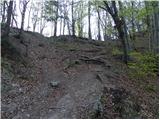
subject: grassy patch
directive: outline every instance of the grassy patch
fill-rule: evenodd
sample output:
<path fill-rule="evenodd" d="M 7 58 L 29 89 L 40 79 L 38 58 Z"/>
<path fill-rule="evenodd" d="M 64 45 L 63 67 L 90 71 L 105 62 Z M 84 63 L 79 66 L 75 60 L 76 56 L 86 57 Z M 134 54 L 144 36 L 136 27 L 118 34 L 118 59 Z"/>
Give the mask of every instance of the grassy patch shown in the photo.
<path fill-rule="evenodd" d="M 68 59 L 64 62 L 65 69 L 73 67 L 76 65 L 80 65 L 80 61 L 76 60 L 72 60 Z"/>
<path fill-rule="evenodd" d="M 155 55 L 150 53 L 140 54 L 142 53 L 132 52 L 134 53 L 130 53 L 130 56 L 136 59 L 135 60 L 134 62 L 130 62 L 129 61 L 128 66 L 131 70 L 130 76 L 134 77 L 143 78 L 147 77 L 148 75 L 153 76 L 157 76 L 158 74 L 159 67 L 158 64 L 158 55 Z"/>
<path fill-rule="evenodd" d="M 149 84 L 145 86 L 145 90 L 148 92 L 156 92 L 157 89 L 155 85 L 154 85 Z"/>
<path fill-rule="evenodd" d="M 115 46 L 112 50 L 112 55 L 115 55 L 113 56 L 118 55 L 123 55 L 122 51 L 121 51 L 117 48 Z"/>

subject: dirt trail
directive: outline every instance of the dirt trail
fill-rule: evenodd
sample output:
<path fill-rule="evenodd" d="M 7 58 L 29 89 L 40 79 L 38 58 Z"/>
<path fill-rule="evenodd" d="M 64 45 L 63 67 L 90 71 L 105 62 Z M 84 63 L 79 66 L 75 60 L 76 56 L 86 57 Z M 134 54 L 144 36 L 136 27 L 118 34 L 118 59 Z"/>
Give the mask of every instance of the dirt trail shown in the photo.
<path fill-rule="evenodd" d="M 37 39 L 37 37 L 32 37 L 27 34 L 29 38 L 24 40 L 28 45 L 29 44 L 28 53 L 28 59 L 30 67 L 25 68 L 25 73 L 27 74 L 27 78 L 32 78 L 29 80 L 18 80 L 18 74 L 15 74 L 15 80 L 13 80 L 11 84 L 17 84 L 18 88 L 15 92 L 16 96 L 13 98 L 8 98 L 14 93 L 12 93 L 2 96 L 2 100 L 8 99 L 9 103 L 1 101 L 5 109 L 2 108 L 2 112 L 4 109 L 3 117 L 12 118 L 50 118 L 54 119 L 59 118 L 81 118 L 90 117 L 86 113 L 86 111 L 90 111 L 95 112 L 98 108 L 99 100 L 102 94 L 103 89 L 104 85 L 101 80 L 97 79 L 97 74 L 98 74 L 106 69 L 100 64 L 87 64 L 83 62 L 77 65 L 76 64 L 72 67 L 64 68 L 71 63 L 65 63 L 67 59 L 72 62 L 78 59 L 77 57 L 81 57 L 83 54 L 69 52 L 69 53 L 61 48 L 57 48 L 46 41 Z M 49 84 L 53 81 L 59 83 L 58 87 L 53 87 Z M 20 48 L 23 45 L 16 40 L 15 46 L 20 46 L 19 50 L 24 50 Z M 9 110 L 9 106 L 7 104 L 15 104 L 14 110 Z M 108 86 L 112 84 L 106 76 L 105 81 Z M 94 56 L 96 54 L 95 53 L 86 53 L 90 56 Z M 20 89 L 22 92 L 18 93 Z M 31 41 L 28 43 L 26 41 Z"/>

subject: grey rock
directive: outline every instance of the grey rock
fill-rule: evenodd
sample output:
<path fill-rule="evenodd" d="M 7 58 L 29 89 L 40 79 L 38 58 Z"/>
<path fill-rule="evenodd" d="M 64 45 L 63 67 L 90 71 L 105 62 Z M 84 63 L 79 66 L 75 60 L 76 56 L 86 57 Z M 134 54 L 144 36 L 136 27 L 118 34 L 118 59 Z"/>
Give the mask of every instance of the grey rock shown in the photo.
<path fill-rule="evenodd" d="M 51 87 L 58 87 L 60 84 L 60 82 L 58 81 L 51 81 L 50 83 Z"/>

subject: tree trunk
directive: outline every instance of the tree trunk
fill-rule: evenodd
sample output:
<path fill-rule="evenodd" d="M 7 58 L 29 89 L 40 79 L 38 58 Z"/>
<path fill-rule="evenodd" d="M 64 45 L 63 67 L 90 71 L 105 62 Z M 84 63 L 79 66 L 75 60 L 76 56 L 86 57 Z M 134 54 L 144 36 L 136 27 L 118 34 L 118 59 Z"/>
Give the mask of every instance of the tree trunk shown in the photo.
<path fill-rule="evenodd" d="M 65 28 L 65 24 L 66 22 L 64 17 L 63 22 L 63 36 L 64 34 Z"/>
<path fill-rule="evenodd" d="M 124 59 L 124 61 L 127 65 L 128 61 L 128 57 L 127 48 L 125 41 L 125 35 L 123 30 L 123 26 L 122 25 L 118 25 L 120 26 L 117 26 L 117 28 L 119 36 L 120 39 L 123 47 Z M 114 22 L 118 24 L 122 22 L 119 20 L 118 21 Z"/>
<path fill-rule="evenodd" d="M 148 42 L 148 46 L 150 53 L 152 50 L 152 42 L 151 44 L 152 40 L 152 30 L 151 29 L 152 27 L 150 22 L 153 22 L 151 20 L 151 16 L 149 16 L 149 13 L 148 8 L 150 5 L 149 6 L 149 1 L 145 1 L 145 7 L 147 14 L 146 19 L 147 29 L 147 33 L 149 37 L 148 36 L 149 40 Z"/>
<path fill-rule="evenodd" d="M 28 18 L 28 22 L 27 31 L 29 30 L 30 26 L 29 27 L 30 22 L 30 18 L 31 8 L 30 6 Z"/>
<path fill-rule="evenodd" d="M 125 41 L 125 35 L 123 27 L 124 23 L 123 19 L 120 19 L 119 15 L 118 17 L 118 11 L 116 6 L 116 2 L 114 1 L 112 1 L 112 5 L 110 8 L 107 1 L 104 1 L 104 3 L 106 7 L 107 8 L 102 8 L 109 12 L 113 19 L 116 26 L 115 26 L 118 32 L 119 38 L 121 40 L 122 48 L 123 46 L 124 59 L 123 60 L 126 65 L 128 62 L 128 56 L 127 47 Z"/>
<path fill-rule="evenodd" d="M 122 14 L 121 19 L 123 22 L 123 26 L 125 39 L 127 50 L 128 50 L 132 49 L 130 48 L 129 39 L 128 35 L 126 22 L 123 15 Z M 118 1 L 119 5 L 119 10 L 122 11 L 123 11 L 123 6 L 121 1 Z"/>
<path fill-rule="evenodd" d="M 56 18 L 54 22 L 55 23 L 54 30 L 54 36 L 57 36 L 57 27 L 58 15 L 58 3 L 57 1 L 56 12 Z"/>
<path fill-rule="evenodd" d="M 57 30 L 57 21 L 55 19 L 54 26 L 54 36 L 56 36 Z"/>
<path fill-rule="evenodd" d="M 33 32 L 35 32 L 36 27 L 37 23 L 37 19 L 34 24 L 33 22 Z"/>
<path fill-rule="evenodd" d="M 61 36 L 62 26 L 62 17 L 60 20 L 60 34 Z"/>
<path fill-rule="evenodd" d="M 152 1 L 151 3 L 153 10 L 152 20 L 153 24 L 153 30 L 152 28 L 153 38 L 152 40 L 153 44 L 153 51 L 154 53 L 158 53 L 158 49 L 159 45 L 158 47 L 159 41 L 159 15 L 158 8 L 159 6 L 158 1 Z"/>
<path fill-rule="evenodd" d="M 135 30 L 134 17 L 134 10 L 133 12 L 134 8 L 134 1 L 131 1 L 132 7 L 132 21 L 131 19 L 132 27 L 132 38 L 131 36 L 133 43 L 135 40 L 135 34 L 134 36 Z"/>
<path fill-rule="evenodd" d="M 67 26 L 69 35 L 71 35 L 70 27 L 69 22 L 68 20 L 67 22 Z"/>
<path fill-rule="evenodd" d="M 88 33 L 89 39 L 92 39 L 91 30 L 91 26 L 90 23 L 91 25 L 90 20 L 90 7 L 91 9 L 90 0 L 88 3 Z"/>
<path fill-rule="evenodd" d="M 9 4 L 7 12 L 7 19 L 6 30 L 5 37 L 8 37 L 9 36 L 10 28 L 11 18 L 13 6 L 13 1 L 10 1 Z"/>
<path fill-rule="evenodd" d="M 40 30 L 40 34 L 43 34 L 44 27 L 43 26 Z"/>
<path fill-rule="evenodd" d="M 100 17 L 99 8 L 97 8 L 98 19 L 97 20 L 98 24 L 97 22 L 98 28 L 98 40 L 101 40 L 100 27 Z"/>
<path fill-rule="evenodd" d="M 25 13 L 26 11 L 27 5 L 29 1 L 27 2 L 26 0 L 23 5 L 22 18 L 21 22 L 21 26 L 19 34 L 19 38 L 22 34 L 22 33 L 24 26 Z"/>
<path fill-rule="evenodd" d="M 106 40 L 107 30 L 106 32 L 107 26 L 107 20 L 105 20 L 104 25 L 103 33 L 103 37 L 104 41 Z M 107 16 L 107 12 L 104 12 L 104 15 Z M 107 19 L 106 16 L 105 19 Z"/>
<path fill-rule="evenodd" d="M 74 11 L 73 12 L 73 7 L 74 3 L 73 0 L 72 1 L 71 11 L 72 17 L 72 35 L 75 36 L 75 22 L 73 13 Z"/>
<path fill-rule="evenodd" d="M 5 15 L 6 7 L 5 6 L 7 1 L 4 1 L 3 4 L 3 10 L 2 19 L 2 23 L 6 22 L 5 21 Z"/>
<path fill-rule="evenodd" d="M 78 36 L 81 37 L 80 34 L 80 22 L 81 21 L 77 20 L 77 28 Z"/>

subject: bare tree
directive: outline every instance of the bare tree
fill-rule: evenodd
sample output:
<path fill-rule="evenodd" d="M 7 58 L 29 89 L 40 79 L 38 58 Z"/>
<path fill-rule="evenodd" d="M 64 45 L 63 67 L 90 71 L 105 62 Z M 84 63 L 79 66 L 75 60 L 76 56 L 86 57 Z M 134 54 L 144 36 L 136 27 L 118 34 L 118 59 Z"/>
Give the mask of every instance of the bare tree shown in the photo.
<path fill-rule="evenodd" d="M 71 8 L 72 20 L 72 35 L 75 36 L 75 26 L 74 13 L 73 14 L 74 10 L 74 1 L 72 0 Z"/>
<path fill-rule="evenodd" d="M 90 19 L 91 15 L 90 11 L 91 13 L 91 3 L 92 2 L 88 1 L 88 33 L 89 39 L 92 39 L 91 30 L 91 24 Z"/>
<path fill-rule="evenodd" d="M 96 8 L 97 13 L 98 17 L 97 21 L 98 31 L 98 40 L 101 40 L 100 27 L 100 21 L 101 17 L 100 19 L 100 13 L 99 8 Z"/>
<path fill-rule="evenodd" d="M 39 11 L 40 11 L 38 7 L 36 7 L 33 3 L 33 7 L 32 5 L 34 11 L 32 13 L 32 21 L 33 27 L 33 31 L 34 33 L 37 25 L 37 23 L 39 20 L 40 19 L 38 15 L 39 15 Z M 39 4 L 38 2 L 37 4 Z"/>
<path fill-rule="evenodd" d="M 57 34 L 57 28 L 58 16 L 59 18 L 58 13 L 59 5 L 58 1 L 55 2 L 56 10 L 54 23 L 55 24 L 54 27 L 54 36 L 58 35 Z"/>
<path fill-rule="evenodd" d="M 5 21 L 5 15 L 6 9 L 7 1 L 3 1 L 3 6 L 2 19 L 2 23 L 6 22 Z"/>
<path fill-rule="evenodd" d="M 9 35 L 10 30 L 11 18 L 13 6 L 13 1 L 10 1 L 9 4 L 7 12 L 7 17 L 6 30 L 4 36 L 4 37 L 8 37 Z"/>
<path fill-rule="evenodd" d="M 22 10 L 21 10 L 21 6 L 20 8 L 21 13 L 22 17 L 21 22 L 21 26 L 19 34 L 19 38 L 22 34 L 22 33 L 24 26 L 25 12 L 26 12 L 27 4 L 28 4 L 30 0 L 21 0 L 20 3 L 20 7 L 21 5 L 22 6 Z"/>
<path fill-rule="evenodd" d="M 12 16 L 12 20 L 11 25 L 13 27 L 14 22 L 15 24 L 18 29 L 18 24 L 16 18 L 15 20 L 15 16 L 17 16 L 16 11 L 16 2 L 15 0 L 13 4 L 14 8 L 13 6 Z"/>
<path fill-rule="evenodd" d="M 28 10 L 29 14 L 28 15 L 28 20 L 27 31 L 29 30 L 30 26 L 30 19 L 32 7 L 33 2 L 32 4 L 33 1 L 34 0 L 32 0 L 30 6 L 30 8 Z"/>

